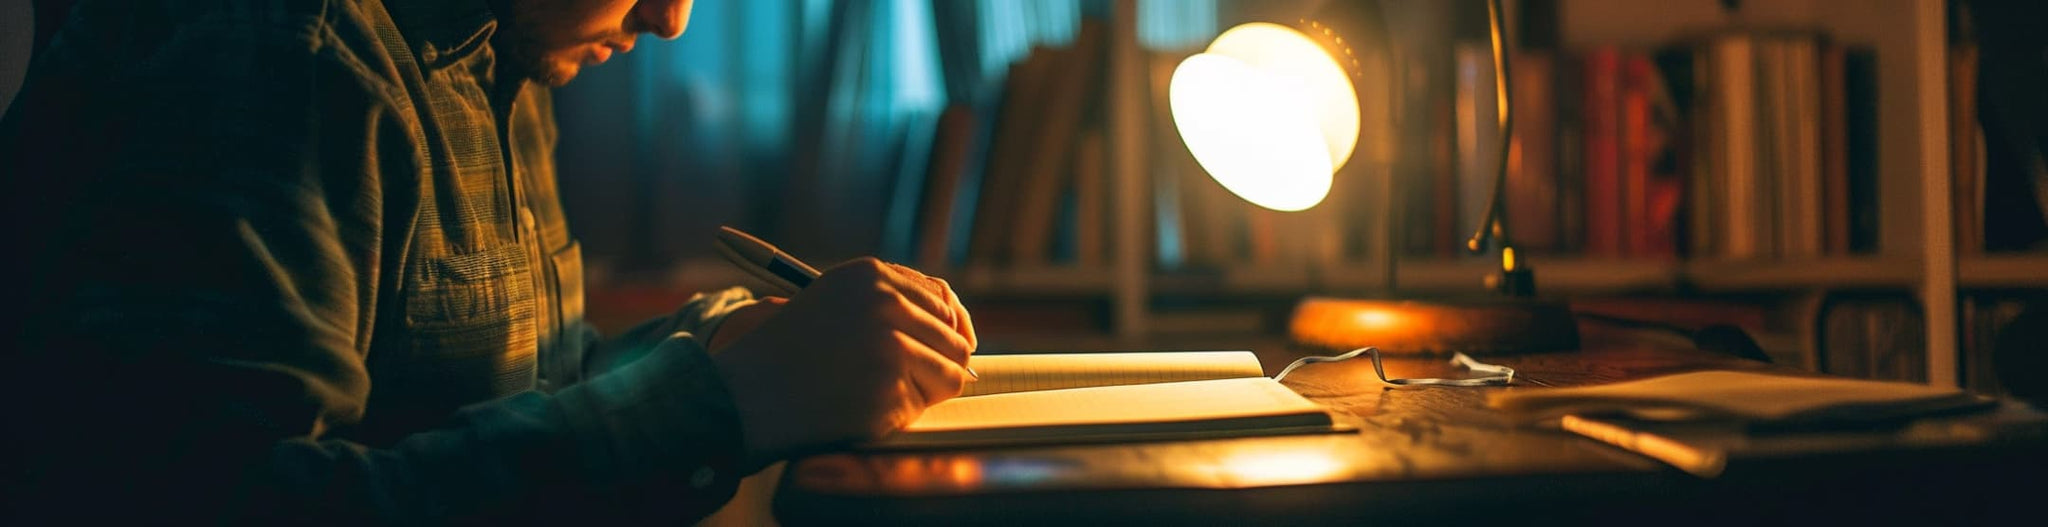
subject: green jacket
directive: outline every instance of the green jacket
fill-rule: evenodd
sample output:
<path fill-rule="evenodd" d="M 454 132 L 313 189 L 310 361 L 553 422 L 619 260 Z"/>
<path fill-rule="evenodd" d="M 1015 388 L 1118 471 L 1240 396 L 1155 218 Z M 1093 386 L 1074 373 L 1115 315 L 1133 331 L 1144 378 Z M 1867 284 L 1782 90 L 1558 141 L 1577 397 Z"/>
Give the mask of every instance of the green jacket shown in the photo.
<path fill-rule="evenodd" d="M 493 51 L 494 17 L 482 0 L 85 1 L 34 64 L 27 85 L 0 129 L 0 164 L 7 172 L 10 243 L 35 269 L 16 300 L 30 309 L 10 322 L 8 389 L 31 423 L 8 432 L 10 513 L 74 523 L 99 515 L 179 519 L 419 522 L 612 518 L 685 520 L 715 511 L 747 471 L 732 403 L 699 342 L 728 311 L 751 300 L 742 290 L 699 296 L 674 315 L 602 345 L 582 319 L 581 255 L 559 208 L 552 155 L 556 132 L 547 88 L 499 72 Z M 609 344 L 648 357 L 609 374 L 584 380 L 585 353 Z"/>

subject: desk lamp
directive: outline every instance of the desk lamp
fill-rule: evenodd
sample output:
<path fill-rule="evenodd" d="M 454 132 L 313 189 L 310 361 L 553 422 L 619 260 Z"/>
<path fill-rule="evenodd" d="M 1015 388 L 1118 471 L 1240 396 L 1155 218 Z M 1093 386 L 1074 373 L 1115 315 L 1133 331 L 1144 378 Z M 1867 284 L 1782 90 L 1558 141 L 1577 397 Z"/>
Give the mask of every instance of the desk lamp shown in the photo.
<path fill-rule="evenodd" d="M 1337 171 L 1351 159 L 1361 140 L 1361 130 L 1361 109 L 1380 110 L 1393 104 L 1386 84 L 1394 82 L 1382 63 L 1365 56 L 1386 49 L 1387 37 L 1369 0 L 1333 0 L 1290 25 L 1265 22 L 1246 23 L 1223 32 L 1205 50 L 1184 60 L 1175 70 L 1169 86 L 1170 110 L 1184 143 L 1205 172 L 1232 193 L 1256 205 L 1283 212 L 1304 210 L 1319 204 L 1329 192 Z M 1525 257 L 1517 252 L 1508 232 L 1503 195 L 1512 121 L 1500 0 L 1487 0 L 1502 140 L 1492 195 L 1480 228 L 1464 244 L 1472 255 L 1496 249 L 1500 267 L 1486 278 L 1494 296 L 1460 301 L 1372 300 L 1310 296 L 1296 306 L 1289 334 L 1297 343 L 1328 348 L 1378 347 L 1389 353 L 1498 354 L 1576 349 L 1578 342 L 1575 322 L 1563 302 L 1534 299 L 1535 276 Z"/>

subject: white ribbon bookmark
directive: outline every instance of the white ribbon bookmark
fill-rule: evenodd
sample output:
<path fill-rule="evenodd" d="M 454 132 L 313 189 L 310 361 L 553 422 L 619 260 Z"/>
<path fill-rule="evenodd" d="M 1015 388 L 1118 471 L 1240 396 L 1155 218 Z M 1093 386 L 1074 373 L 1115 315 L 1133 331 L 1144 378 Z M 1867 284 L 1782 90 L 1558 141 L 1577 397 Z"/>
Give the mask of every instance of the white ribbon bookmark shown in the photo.
<path fill-rule="evenodd" d="M 1364 347 L 1336 356 L 1311 356 L 1298 359 L 1283 369 L 1274 378 L 1277 382 L 1297 368 L 1310 363 L 1333 362 L 1347 360 L 1369 353 L 1375 371 L 1381 381 L 1396 385 L 1485 386 L 1498 386 L 1511 384 L 1516 370 L 1509 367 L 1479 362 L 1462 353 L 1454 353 L 1451 363 L 1488 376 L 1456 379 L 1434 378 L 1400 378 L 1390 379 L 1385 375 L 1379 350 L 1375 347 Z"/>

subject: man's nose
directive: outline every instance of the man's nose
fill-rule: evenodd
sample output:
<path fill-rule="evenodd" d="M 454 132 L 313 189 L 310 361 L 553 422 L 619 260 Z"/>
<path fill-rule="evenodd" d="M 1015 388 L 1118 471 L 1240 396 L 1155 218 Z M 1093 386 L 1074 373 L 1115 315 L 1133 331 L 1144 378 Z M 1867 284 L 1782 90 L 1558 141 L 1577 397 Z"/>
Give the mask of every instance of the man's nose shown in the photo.
<path fill-rule="evenodd" d="M 687 26 L 693 0 L 642 0 L 635 5 L 632 13 L 639 31 L 646 32 L 664 39 L 674 39 L 681 35 Z"/>

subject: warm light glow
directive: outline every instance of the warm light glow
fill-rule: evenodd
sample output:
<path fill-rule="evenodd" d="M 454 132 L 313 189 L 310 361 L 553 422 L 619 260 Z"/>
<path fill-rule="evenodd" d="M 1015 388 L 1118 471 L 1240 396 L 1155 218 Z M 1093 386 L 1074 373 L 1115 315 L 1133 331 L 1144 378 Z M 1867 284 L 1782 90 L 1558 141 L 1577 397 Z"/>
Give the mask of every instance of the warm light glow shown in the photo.
<path fill-rule="evenodd" d="M 1502 247 L 1503 270 L 1508 271 L 1515 271 L 1516 263 L 1513 250 L 1511 247 Z"/>
<path fill-rule="evenodd" d="M 1354 316 L 1357 327 L 1372 329 L 1386 329 L 1394 327 L 1400 323 L 1400 314 L 1391 310 L 1381 309 L 1365 309 L 1357 312 Z"/>
<path fill-rule="evenodd" d="M 1357 144 L 1360 122 L 1355 89 L 1340 65 L 1312 39 L 1294 29 L 1271 23 L 1252 23 L 1235 27 L 1221 34 L 1205 52 L 1185 59 L 1176 70 L 1169 86 L 1170 107 L 1181 136 L 1201 166 L 1224 187 L 1254 204 L 1281 211 L 1300 211 L 1320 203 L 1329 192 L 1334 171 L 1348 160 Z"/>
<path fill-rule="evenodd" d="M 1328 481 L 1344 469 L 1345 463 L 1327 452 L 1315 451 L 1295 451 L 1237 455 L 1222 460 L 1221 468 L 1236 486 L 1244 487 L 1308 483 Z"/>

